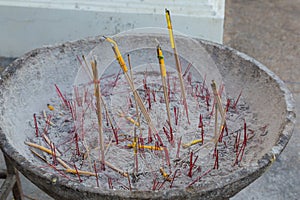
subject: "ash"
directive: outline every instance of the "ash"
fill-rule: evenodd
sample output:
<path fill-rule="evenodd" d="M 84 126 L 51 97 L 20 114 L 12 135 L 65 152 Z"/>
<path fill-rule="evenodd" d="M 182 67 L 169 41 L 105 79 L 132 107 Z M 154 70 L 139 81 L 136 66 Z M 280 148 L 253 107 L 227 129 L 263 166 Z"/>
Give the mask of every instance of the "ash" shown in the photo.
<path fill-rule="evenodd" d="M 168 122 L 165 100 L 159 73 L 151 68 L 143 72 L 137 72 L 133 74 L 134 84 L 144 104 L 157 131 L 150 129 L 147 122 L 140 109 L 136 109 L 135 99 L 124 77 L 120 73 L 110 77 L 102 77 L 100 83 L 102 98 L 102 120 L 105 145 L 105 160 L 111 165 L 106 165 L 105 170 L 101 168 L 100 158 L 99 129 L 97 118 L 93 83 L 88 83 L 74 86 L 74 91 L 62 91 L 63 96 L 59 95 L 50 99 L 49 103 L 54 109 L 46 109 L 36 114 L 37 128 L 31 119 L 29 123 L 32 128 L 32 137 L 27 140 L 50 149 L 53 153 L 46 153 L 40 150 L 36 150 L 39 156 L 33 162 L 42 167 L 47 163 L 46 169 L 51 173 L 66 177 L 87 187 L 99 187 L 104 189 L 125 190 L 166 190 L 171 188 L 194 187 L 204 187 L 209 184 L 221 184 L 220 180 L 229 181 L 228 177 L 236 171 L 242 171 L 244 167 L 248 166 L 255 157 L 254 150 L 258 148 L 261 135 L 267 134 L 267 129 L 256 120 L 248 105 L 244 102 L 242 93 L 238 98 L 239 90 L 235 97 L 226 96 L 224 84 L 219 87 L 219 94 L 223 102 L 222 109 L 226 110 L 226 125 L 222 128 L 220 112 L 216 113 L 214 96 L 210 91 L 205 80 L 199 81 L 194 80 L 191 73 L 184 74 L 187 102 L 187 111 L 182 100 L 179 82 L 176 73 L 168 73 L 167 79 L 168 95 L 170 104 L 171 122 Z M 69 173 L 58 161 L 58 157 L 68 164 L 70 168 L 76 169 L 74 173 Z M 54 145 L 49 145 L 45 140 L 45 134 Z M 93 175 L 86 175 L 81 171 L 93 173 Z M 34 134 L 38 128 L 38 137 Z M 135 151 L 135 144 L 137 151 L 135 155 Z"/>

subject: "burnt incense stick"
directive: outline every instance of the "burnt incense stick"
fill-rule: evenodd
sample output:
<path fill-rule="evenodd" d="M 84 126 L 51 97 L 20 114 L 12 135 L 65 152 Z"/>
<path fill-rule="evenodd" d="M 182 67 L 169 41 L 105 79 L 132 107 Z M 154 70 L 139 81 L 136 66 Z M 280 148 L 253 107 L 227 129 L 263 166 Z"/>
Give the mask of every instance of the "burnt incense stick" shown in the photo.
<path fill-rule="evenodd" d="M 218 109 L 215 110 L 217 110 L 220 112 L 222 119 L 225 115 L 222 104 L 220 96 L 218 93 L 217 88 L 216 82 L 213 80 L 212 79 L 211 88 L 212 88 L 216 103 L 218 104 Z"/>
<path fill-rule="evenodd" d="M 115 54 L 117 61 L 118 59 L 119 64 L 122 69 L 124 73 L 124 75 L 129 85 L 131 90 L 136 97 L 136 101 L 149 126 L 153 132 L 157 135 L 158 132 L 153 124 L 149 114 L 146 109 L 141 98 L 136 90 L 133 82 L 129 76 L 128 73 L 128 69 L 124 60 L 118 48 L 117 44 L 113 39 L 106 37 L 103 36 L 106 40 L 112 44 L 112 48 Z"/>
<path fill-rule="evenodd" d="M 136 146 L 140 149 L 144 149 L 155 150 L 160 151 L 164 150 L 164 147 L 156 146 L 142 145 L 138 145 L 138 146 L 134 144 L 128 144 L 127 147 L 130 148 L 134 148 Z"/>
<path fill-rule="evenodd" d="M 55 166 L 50 163 L 41 155 L 37 152 L 32 149 L 29 149 L 33 154 L 42 160 L 56 171 L 64 177 L 70 180 L 71 180 L 71 178 L 64 174 L 61 170 L 56 168 L 56 166 Z"/>
<path fill-rule="evenodd" d="M 160 167 L 160 172 L 162 176 L 163 176 L 166 181 L 170 182 L 173 180 L 168 176 L 171 176 L 167 173 L 166 173 L 164 169 L 162 168 L 164 167 Z"/>
<path fill-rule="evenodd" d="M 48 164 L 50 164 L 45 157 L 41 155 L 31 148 L 28 149 L 36 156 Z"/>
<path fill-rule="evenodd" d="M 52 149 L 49 149 L 40 145 L 30 142 L 23 142 L 27 145 L 31 147 L 33 147 L 49 154 L 53 156 L 53 151 L 50 150 Z M 56 159 L 64 168 L 68 169 L 72 168 L 57 156 L 59 156 L 57 151 Z"/>
<path fill-rule="evenodd" d="M 84 55 L 82 55 L 82 59 L 83 59 L 85 65 L 82 66 L 88 75 L 91 80 L 93 79 L 93 76 L 88 64 Z"/>
<path fill-rule="evenodd" d="M 126 116 L 124 112 L 121 110 L 118 112 L 118 115 L 121 117 L 123 117 L 128 121 L 138 127 L 140 127 L 140 123 L 139 122 L 134 120 L 134 119 L 129 116 Z"/>
<path fill-rule="evenodd" d="M 232 108 L 236 110 L 236 107 L 241 96 L 242 92 L 242 89 L 238 96 L 232 107 L 234 107 Z"/>
<path fill-rule="evenodd" d="M 101 97 L 101 102 L 104 108 L 106 113 L 106 117 L 108 121 L 110 126 L 111 126 L 116 142 L 117 145 L 118 143 L 118 136 L 117 129 L 118 128 L 114 127 L 113 122 L 110 115 L 106 104 L 103 98 L 102 99 L 102 94 Z M 106 153 L 109 147 L 109 146 L 108 146 L 105 151 L 105 153 Z M 109 145 L 110 145 L 111 141 L 110 141 Z"/>
<path fill-rule="evenodd" d="M 37 138 L 39 135 L 39 131 L 36 117 L 36 116 L 35 112 L 33 115 L 34 120 L 35 132 Z"/>
<path fill-rule="evenodd" d="M 104 142 L 103 133 L 102 118 L 101 101 L 100 84 L 98 78 L 98 72 L 97 65 L 96 61 L 91 61 L 92 70 L 93 74 L 93 78 L 95 90 L 96 102 L 96 106 L 97 110 L 96 110 L 98 122 L 98 128 L 100 144 L 100 154 L 101 166 L 102 170 L 105 170 L 105 159 Z"/>
<path fill-rule="evenodd" d="M 94 169 L 96 177 L 96 184 L 98 188 L 99 186 L 99 180 L 97 172 L 96 161 L 94 161 Z"/>
<path fill-rule="evenodd" d="M 226 126 L 226 116 L 227 110 L 226 112 L 227 108 L 225 108 L 224 111 L 224 115 L 221 119 L 221 122 L 218 136 L 216 136 L 218 137 L 214 139 L 217 139 L 218 141 L 223 138 L 221 138 L 222 133 L 224 130 Z"/>
<path fill-rule="evenodd" d="M 202 139 L 197 139 L 195 140 L 194 140 L 188 143 L 182 145 L 182 146 L 184 149 L 196 144 L 202 143 Z"/>
<path fill-rule="evenodd" d="M 135 170 L 134 168 L 135 173 L 138 173 L 138 155 L 137 155 L 139 143 L 138 138 L 136 132 L 136 127 L 134 127 L 133 143 L 134 155 L 134 162 Z M 137 97 L 134 93 L 134 97 L 137 117 L 137 123 L 141 134 L 142 132 L 140 124 L 140 119 L 139 110 L 137 102 Z M 132 67 L 129 54 L 127 56 L 128 60 L 128 64 L 129 64 L 131 80 L 133 81 L 133 76 Z"/>
<path fill-rule="evenodd" d="M 55 83 L 54 85 L 56 89 L 56 91 L 58 95 L 62 101 L 63 105 L 65 105 L 67 108 L 68 104 L 66 98 L 64 97 L 59 88 Z"/>
<path fill-rule="evenodd" d="M 161 74 L 161 79 L 163 87 L 164 95 L 165 102 L 166 106 L 168 121 L 171 127 L 171 118 L 169 102 L 168 94 L 167 89 L 166 76 L 167 76 L 165 64 L 164 59 L 163 53 L 160 46 L 158 44 L 157 49 L 157 56 L 159 61 Z"/>
<path fill-rule="evenodd" d="M 186 114 L 189 125 L 190 123 L 188 111 L 187 103 L 186 99 L 186 95 L 184 83 L 182 75 L 182 71 L 180 62 L 179 57 L 177 52 L 174 38 L 172 25 L 171 21 L 170 12 L 169 10 L 165 9 L 167 25 L 168 26 L 170 41 L 172 50 L 173 48 L 174 54 L 178 76 L 180 82 L 181 94 L 183 102 L 185 109 Z"/>
<path fill-rule="evenodd" d="M 54 126 L 56 125 L 51 121 L 51 115 L 48 115 L 48 117 L 45 110 L 43 110 L 43 114 L 45 122 L 49 125 Z"/>
<path fill-rule="evenodd" d="M 218 107 L 219 107 L 217 103 L 215 103 L 215 123 L 214 134 L 214 138 L 217 142 L 218 136 L 217 138 L 218 132 Z"/>
<path fill-rule="evenodd" d="M 215 81 L 213 80 L 212 79 L 211 88 L 212 88 L 215 100 L 215 108 L 216 116 L 218 111 L 219 111 L 221 116 L 221 121 L 220 128 L 217 134 L 215 133 L 214 139 L 215 143 L 216 146 L 217 144 L 222 131 L 224 125 L 225 127 L 226 125 L 226 107 L 224 110 L 223 108 L 220 96 L 217 90 L 217 86 Z M 217 122 L 216 121 L 215 123 L 215 131 L 217 130 L 216 126 Z M 217 121 L 217 119 L 215 120 Z"/>
<path fill-rule="evenodd" d="M 96 173 L 86 171 L 78 170 L 75 164 L 74 167 L 76 169 L 66 169 L 65 172 L 73 174 L 81 175 L 92 176 L 96 176 Z"/>
<path fill-rule="evenodd" d="M 128 173 L 127 173 L 120 169 L 116 167 L 110 163 L 106 161 L 105 160 L 105 165 L 108 166 L 108 167 L 122 175 L 122 176 L 127 177 L 129 176 Z"/>
<path fill-rule="evenodd" d="M 49 104 L 47 104 L 47 106 L 50 111 L 54 111 L 55 110 L 54 106 L 53 106 Z"/>
<path fill-rule="evenodd" d="M 79 173 L 77 168 L 76 165 L 77 164 L 72 165 L 74 166 L 74 169 L 69 169 L 70 172 L 71 170 L 72 172 L 72 173 L 76 174 L 78 178 L 80 183 L 82 182 L 82 180 Z M 67 172 L 68 169 L 66 170 Z"/>

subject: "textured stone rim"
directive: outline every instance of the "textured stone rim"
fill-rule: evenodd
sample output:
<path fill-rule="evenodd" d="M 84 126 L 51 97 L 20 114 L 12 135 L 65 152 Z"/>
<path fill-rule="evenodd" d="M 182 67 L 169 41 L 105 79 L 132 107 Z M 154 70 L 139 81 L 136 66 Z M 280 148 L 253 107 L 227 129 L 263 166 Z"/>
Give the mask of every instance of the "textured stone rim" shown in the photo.
<path fill-rule="evenodd" d="M 200 41 L 201 43 L 223 51 L 230 51 L 232 55 L 236 55 L 242 59 L 251 62 L 256 65 L 259 69 L 263 71 L 277 83 L 285 98 L 286 110 L 287 112 L 285 116 L 284 126 L 276 143 L 268 153 L 267 153 L 258 161 L 259 169 L 254 171 L 246 171 L 239 179 L 235 179 L 219 188 L 214 188 L 210 187 L 203 190 L 197 190 L 197 188 L 181 189 L 174 189 L 166 191 L 157 191 L 153 192 L 149 191 L 122 191 L 100 190 L 96 188 L 84 187 L 80 185 L 72 184 L 65 178 L 61 178 L 57 183 L 53 184 L 48 176 L 45 175 L 42 169 L 35 168 L 35 166 L 24 157 L 18 153 L 16 149 L 12 147 L 1 127 L 0 128 L 0 145 L 4 153 L 13 160 L 13 162 L 19 171 L 21 171 L 24 175 L 44 182 L 45 184 L 54 188 L 63 188 L 71 192 L 75 190 L 81 193 L 88 198 L 95 198 L 99 195 L 105 196 L 107 198 L 119 199 L 126 198 L 166 198 L 170 199 L 183 198 L 198 198 L 229 197 L 237 193 L 233 188 L 237 188 L 242 189 L 252 182 L 257 178 L 275 161 L 276 157 L 280 154 L 287 144 L 292 134 L 294 128 L 296 115 L 294 109 L 294 101 L 291 93 L 282 80 L 266 67 L 254 59 L 234 49 L 221 45 L 201 40 Z M 57 45 L 37 49 L 27 53 L 13 62 L 2 74 L 0 78 L 0 88 L 3 83 L 20 68 L 23 62 L 29 57 L 45 50 L 49 50 L 59 48 L 66 46 L 73 46 L 78 43 L 83 44 L 96 44 L 100 37 L 95 37 Z M 247 183 L 241 184 L 239 180 L 246 180 Z M 39 185 L 40 188 L 46 190 L 47 187 Z M 50 195 L 54 195 L 49 190 Z M 0 97 L 2 94 L 0 90 Z"/>

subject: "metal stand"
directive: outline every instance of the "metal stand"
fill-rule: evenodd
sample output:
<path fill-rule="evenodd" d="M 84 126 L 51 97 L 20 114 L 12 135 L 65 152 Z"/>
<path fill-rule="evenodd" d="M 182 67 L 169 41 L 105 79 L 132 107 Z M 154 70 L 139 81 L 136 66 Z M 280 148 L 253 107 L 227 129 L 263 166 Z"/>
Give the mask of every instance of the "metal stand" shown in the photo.
<path fill-rule="evenodd" d="M 0 200 L 6 200 L 10 192 L 12 191 L 14 199 L 17 200 L 24 200 L 24 196 L 23 196 L 21 184 L 18 172 L 13 166 L 10 160 L 5 154 L 4 157 L 6 165 L 7 170 L 6 171 L 2 169 L 2 171 L 0 168 L 0 179 L 5 179 L 5 180 L 0 189 Z"/>

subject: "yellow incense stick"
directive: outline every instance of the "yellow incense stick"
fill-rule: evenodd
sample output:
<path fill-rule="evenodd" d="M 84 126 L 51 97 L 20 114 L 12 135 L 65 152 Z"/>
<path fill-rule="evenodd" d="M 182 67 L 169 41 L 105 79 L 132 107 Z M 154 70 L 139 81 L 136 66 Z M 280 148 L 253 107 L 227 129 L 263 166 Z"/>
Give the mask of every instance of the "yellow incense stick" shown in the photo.
<path fill-rule="evenodd" d="M 161 174 L 165 179 L 166 180 L 170 182 L 172 179 L 168 176 L 170 175 L 166 173 L 162 167 L 160 167 L 160 172 Z"/>
<path fill-rule="evenodd" d="M 153 124 L 149 114 L 148 113 L 145 107 L 141 98 L 136 90 L 133 82 L 127 73 L 128 69 L 120 52 L 117 44 L 113 39 L 106 37 L 104 37 L 106 40 L 112 44 L 112 48 L 115 54 L 116 59 L 117 59 L 124 73 L 124 75 L 129 85 L 131 90 L 135 96 L 136 97 L 136 101 L 147 122 L 148 124 L 148 125 L 153 132 L 158 133 L 158 132 Z"/>
<path fill-rule="evenodd" d="M 49 149 L 40 145 L 30 142 L 26 142 L 26 140 L 24 143 L 29 146 L 36 148 L 42 151 L 52 155 L 52 151 Z"/>
<path fill-rule="evenodd" d="M 187 148 L 191 146 L 202 142 L 202 139 L 197 139 L 195 140 L 194 140 L 188 143 L 182 145 L 183 148 Z"/>
<path fill-rule="evenodd" d="M 105 37 L 107 41 L 113 44 L 114 48 L 113 48 L 116 58 L 118 61 L 121 67 L 125 74 L 128 70 L 128 69 L 124 60 L 120 52 L 118 46 L 117 48 L 117 43 L 112 39 L 108 37 Z"/>
<path fill-rule="evenodd" d="M 96 173 L 94 173 L 86 171 L 71 169 L 66 169 L 65 172 L 75 174 L 77 174 L 89 176 L 96 176 Z"/>
<path fill-rule="evenodd" d="M 174 52 L 174 54 L 178 76 L 180 82 L 181 94 L 184 106 L 185 106 L 185 111 L 187 116 L 188 122 L 189 123 L 190 123 L 189 119 L 187 103 L 186 99 L 186 95 L 182 73 L 181 66 L 178 54 L 176 48 L 175 42 L 173 34 L 173 30 L 171 20 L 170 14 L 169 10 L 165 9 L 167 25 L 168 27 L 170 40 L 171 46 Z"/>
<path fill-rule="evenodd" d="M 40 145 L 30 142 L 23 142 L 27 145 L 38 149 L 49 154 L 53 156 L 53 151 L 52 151 L 49 149 Z M 64 168 L 69 169 L 70 167 L 62 160 L 58 157 L 60 155 L 56 155 L 56 159 Z"/>
<path fill-rule="evenodd" d="M 157 150 L 164 150 L 164 148 L 162 147 L 153 146 L 145 145 L 138 145 L 138 148 L 141 149 Z M 128 144 L 127 147 L 132 148 L 134 148 L 136 144 L 134 143 L 130 144 Z"/>
<path fill-rule="evenodd" d="M 48 109 L 51 111 L 55 110 L 55 109 L 52 105 L 48 104 L 47 105 Z"/>
<path fill-rule="evenodd" d="M 175 44 L 173 35 L 173 31 L 172 26 L 170 14 L 169 10 L 166 9 L 165 11 L 166 13 L 166 17 L 167 25 L 169 32 L 169 36 L 170 38 L 171 48 L 175 49 L 173 48 L 175 48 Z"/>
<path fill-rule="evenodd" d="M 166 68 L 165 66 L 163 53 L 160 46 L 158 44 L 157 49 L 157 54 L 160 66 L 161 76 L 162 83 L 163 87 L 165 101 L 167 113 L 168 121 L 170 124 L 171 126 L 171 117 L 169 104 L 169 100 L 167 92 L 167 88 L 166 77 L 167 73 L 166 72 Z"/>
<path fill-rule="evenodd" d="M 124 113 L 120 111 L 119 114 L 120 117 L 123 117 L 128 121 L 136 126 L 140 127 L 138 126 L 140 126 L 139 122 L 135 121 L 134 119 L 130 117 L 125 115 Z"/>
<path fill-rule="evenodd" d="M 43 110 L 43 115 L 46 122 L 47 123 L 49 123 L 49 125 L 54 126 L 55 126 L 55 124 L 49 120 L 45 110 Z"/>
<path fill-rule="evenodd" d="M 127 173 L 120 169 L 116 167 L 110 163 L 106 161 L 105 160 L 105 165 L 112 169 L 113 170 L 126 177 L 128 177 L 128 173 Z"/>

